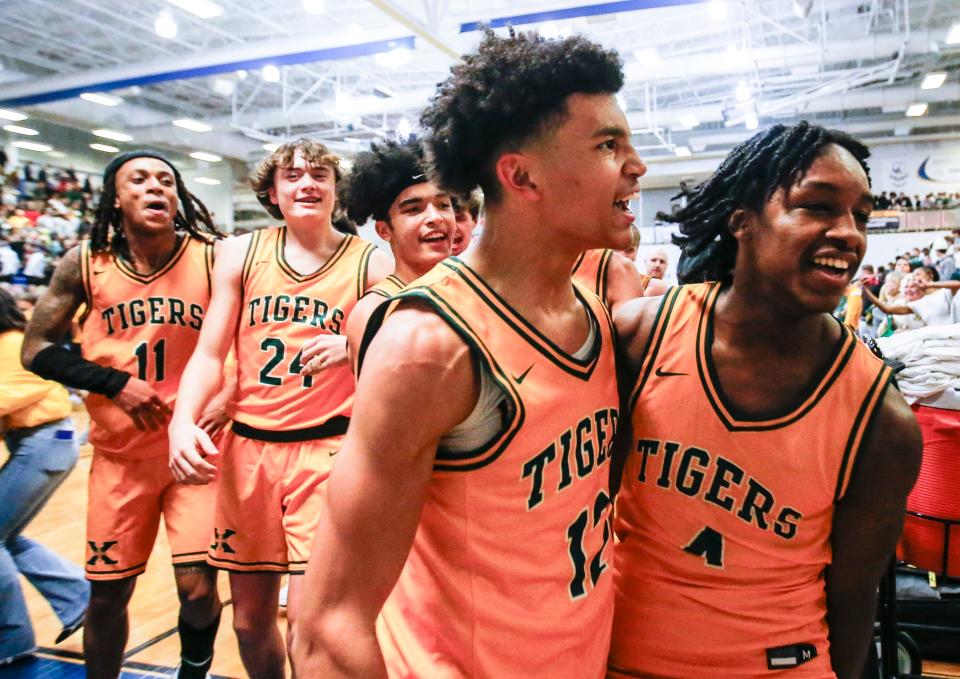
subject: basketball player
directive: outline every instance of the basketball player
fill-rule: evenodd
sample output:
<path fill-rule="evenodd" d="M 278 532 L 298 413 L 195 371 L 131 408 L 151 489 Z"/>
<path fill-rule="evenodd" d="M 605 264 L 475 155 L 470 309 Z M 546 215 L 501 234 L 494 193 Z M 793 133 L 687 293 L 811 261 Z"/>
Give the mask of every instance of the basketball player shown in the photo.
<path fill-rule="evenodd" d="M 921 437 L 911 412 L 892 383 L 892 371 L 831 314 L 864 256 L 867 220 L 873 205 L 866 162 L 869 150 L 849 135 L 804 123 L 789 127 L 776 125 L 736 147 L 711 178 L 690 193 L 688 205 L 675 216 L 681 231 L 680 281 L 696 284 L 672 288 L 660 303 L 641 299 L 622 306 L 615 323 L 634 380 L 623 385 L 630 393 L 632 437 L 617 503 L 616 606 L 609 670 L 612 677 L 757 677 L 788 669 L 784 676 L 859 678 L 873 627 L 877 584 L 893 553 L 902 524 L 906 496 L 918 473 Z"/>
<path fill-rule="evenodd" d="M 347 321 L 348 348 L 353 354 L 360 345 L 369 317 L 377 307 L 412 281 L 425 274 L 439 262 L 450 255 L 452 237 L 458 230 L 453 206 L 449 194 L 427 180 L 422 144 L 414 139 L 401 144 L 389 141 L 381 145 L 373 144 L 369 152 L 358 154 L 341 196 L 349 218 L 361 224 L 373 217 L 377 234 L 390 245 L 395 261 L 394 272 L 369 289 L 357 304 Z"/>
<path fill-rule="evenodd" d="M 612 313 L 622 303 L 643 296 L 649 297 L 662 295 L 667 288 L 663 283 L 639 272 L 633 262 L 621 254 L 610 249 L 586 250 L 575 262 L 572 275 L 573 279 L 598 295 Z"/>
<path fill-rule="evenodd" d="M 41 376 L 90 393 L 85 403 L 91 418 L 90 442 L 94 449 L 88 491 L 86 575 L 93 583 L 84 629 L 84 651 L 88 677 L 114 679 L 119 673 L 128 633 L 127 607 L 138 575 L 145 570 L 162 514 L 173 555 L 174 572 L 181 604 L 179 623 L 182 662 L 179 677 L 204 677 L 210 667 L 221 608 L 216 585 L 216 571 L 204 564 L 217 490 L 177 485 L 167 465 L 167 424 L 182 371 L 196 343 L 209 300 L 215 238 L 221 237 L 204 206 L 186 189 L 176 168 L 162 156 L 146 150 L 117 155 L 104 170 L 103 190 L 90 240 L 67 252 L 55 272 L 48 292 L 41 298 L 28 325 L 23 350 L 23 364 Z M 61 347 L 80 304 L 87 306 L 82 322 L 81 356 Z"/>
<path fill-rule="evenodd" d="M 285 224 L 226 240 L 214 271 L 213 297 L 203 332 L 185 373 L 170 429 L 170 459 L 176 477 L 189 484 L 204 484 L 219 476 L 220 486 L 209 563 L 229 572 L 234 608 L 234 625 L 244 666 L 249 676 L 265 679 L 284 676 L 286 654 L 276 620 L 281 574 L 291 573 L 287 606 L 288 626 L 296 620 L 299 587 L 322 498 L 320 488 L 327 477 L 349 420 L 355 384 L 346 360 L 344 334 L 347 317 L 365 289 L 390 272 L 389 258 L 361 239 L 336 231 L 332 224 L 340 160 L 317 142 L 301 139 L 282 146 L 262 161 L 250 181 L 262 205 Z M 235 343 L 238 369 L 234 422 L 222 443 L 223 456 L 194 422 L 212 393 L 222 360 Z M 327 352 L 307 357 L 307 348 L 318 348 L 317 338 L 328 341 Z"/>
<path fill-rule="evenodd" d="M 600 677 L 604 674 L 611 620 L 609 455 L 618 407 L 611 325 L 600 299 L 569 279 L 575 260 L 584 249 L 627 247 L 633 218 L 625 206 L 645 168 L 631 144 L 629 126 L 613 95 L 623 82 L 620 58 L 581 37 L 550 41 L 529 33 L 499 39 L 489 31 L 477 51 L 465 57 L 422 116 L 437 184 L 461 196 L 481 185 L 486 201 L 484 231 L 462 260 L 449 258 L 374 313 L 367 335 L 386 317 L 371 343 L 361 351 L 355 415 L 333 472 L 317 532 L 313 561 L 309 564 L 294 655 L 296 671 L 304 677 Z"/>
<path fill-rule="evenodd" d="M 474 191 L 464 197 L 458 197 L 454 199 L 454 209 L 456 217 L 456 228 L 453 238 L 451 253 L 454 256 L 460 256 L 472 242 L 473 234 L 478 222 L 482 204 L 482 198 L 479 191 Z"/>

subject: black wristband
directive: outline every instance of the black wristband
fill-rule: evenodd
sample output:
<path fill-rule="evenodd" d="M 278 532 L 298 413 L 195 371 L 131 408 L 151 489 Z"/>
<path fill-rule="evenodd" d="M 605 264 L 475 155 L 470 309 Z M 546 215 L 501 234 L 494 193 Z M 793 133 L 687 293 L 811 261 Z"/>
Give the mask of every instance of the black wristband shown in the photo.
<path fill-rule="evenodd" d="M 30 370 L 43 378 L 56 381 L 67 386 L 103 395 L 112 398 L 118 395 L 132 376 L 128 373 L 94 363 L 63 347 L 51 345 L 38 352 L 29 366 Z"/>

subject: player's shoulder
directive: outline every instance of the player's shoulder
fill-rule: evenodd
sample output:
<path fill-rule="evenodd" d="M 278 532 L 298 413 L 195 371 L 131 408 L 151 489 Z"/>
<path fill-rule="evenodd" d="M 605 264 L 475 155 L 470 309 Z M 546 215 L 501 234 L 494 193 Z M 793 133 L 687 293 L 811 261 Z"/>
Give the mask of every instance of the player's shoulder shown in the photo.
<path fill-rule="evenodd" d="M 620 350 L 630 363 L 638 362 L 642 357 L 649 340 L 650 335 L 653 331 L 659 312 L 665 300 L 664 296 L 656 297 L 637 297 L 617 306 L 613 314 L 613 321 Z"/>
<path fill-rule="evenodd" d="M 435 308 L 425 300 L 411 297 L 395 301 L 396 306 L 383 322 L 377 337 L 408 356 L 427 356 L 441 360 L 459 355 L 466 348 L 466 344 L 454 328 L 436 312 Z"/>

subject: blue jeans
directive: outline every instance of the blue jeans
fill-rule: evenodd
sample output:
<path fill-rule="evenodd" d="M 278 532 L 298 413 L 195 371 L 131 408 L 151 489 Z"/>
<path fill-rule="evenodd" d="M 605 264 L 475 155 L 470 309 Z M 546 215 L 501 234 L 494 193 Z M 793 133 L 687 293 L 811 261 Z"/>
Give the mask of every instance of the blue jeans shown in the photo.
<path fill-rule="evenodd" d="M 49 603 L 64 626 L 73 624 L 83 616 L 88 604 L 90 588 L 81 568 L 21 534 L 27 525 L 39 512 L 76 463 L 78 452 L 71 419 L 66 419 L 32 428 L 13 430 L 6 433 L 5 440 L 10 456 L 0 471 L 0 660 L 29 652 L 37 646 L 17 574 L 23 574 Z"/>

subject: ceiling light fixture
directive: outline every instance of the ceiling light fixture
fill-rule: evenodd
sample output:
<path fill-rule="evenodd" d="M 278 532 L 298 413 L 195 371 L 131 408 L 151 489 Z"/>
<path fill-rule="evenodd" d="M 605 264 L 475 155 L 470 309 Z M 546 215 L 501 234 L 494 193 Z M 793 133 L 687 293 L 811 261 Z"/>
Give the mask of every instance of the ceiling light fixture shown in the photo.
<path fill-rule="evenodd" d="M 113 146 L 97 143 L 93 143 L 88 146 L 92 149 L 108 153 L 117 153 L 119 150 L 119 148 Z"/>
<path fill-rule="evenodd" d="M 18 122 L 27 119 L 28 116 L 17 112 L 8 110 L 0 109 L 0 119 L 7 120 L 13 122 Z"/>
<path fill-rule="evenodd" d="M 200 151 L 190 153 L 190 157 L 199 160 L 209 162 L 218 162 L 222 161 L 222 157 L 218 155 Z"/>
<path fill-rule="evenodd" d="M 409 137 L 412 133 L 413 127 L 409 119 L 403 117 L 398 124 L 396 130 L 397 134 L 400 139 L 405 139 Z"/>
<path fill-rule="evenodd" d="M 946 72 L 933 72 L 927 74 L 921 84 L 921 89 L 925 90 L 936 89 L 942 86 L 946 80 L 947 74 Z"/>
<path fill-rule="evenodd" d="M 117 131 L 106 129 L 96 129 L 91 131 L 96 136 L 120 142 L 127 142 L 132 141 L 133 137 L 130 135 Z"/>
<path fill-rule="evenodd" d="M 235 82 L 232 80 L 224 78 L 215 78 L 212 83 L 212 90 L 221 96 L 228 97 L 232 95 L 235 89 Z"/>
<path fill-rule="evenodd" d="M 634 57 L 641 66 L 648 67 L 655 67 L 660 65 L 662 60 L 657 49 L 651 47 L 649 48 L 643 48 L 635 50 L 632 53 Z"/>
<path fill-rule="evenodd" d="M 47 155 L 53 158 L 65 158 L 66 154 L 63 152 L 55 150 L 47 151 Z"/>
<path fill-rule="evenodd" d="M 746 114 L 745 121 L 745 126 L 747 130 L 756 130 L 759 126 L 759 122 L 758 117 L 756 113 L 752 111 Z"/>
<path fill-rule="evenodd" d="M 181 9 L 191 13 L 203 19 L 210 19 L 224 14 L 224 8 L 211 0 L 166 0 L 171 4 Z"/>
<path fill-rule="evenodd" d="M 264 81 L 274 83 L 279 81 L 282 76 L 278 67 L 272 64 L 268 64 L 263 67 L 261 71 L 261 76 Z"/>
<path fill-rule="evenodd" d="M 246 79 L 248 73 L 245 69 L 241 69 L 236 71 L 236 76 L 237 74 L 238 79 L 242 80 Z"/>
<path fill-rule="evenodd" d="M 204 133 L 212 130 L 211 126 L 203 122 L 187 118 L 179 119 L 172 121 L 173 125 L 196 132 Z"/>
<path fill-rule="evenodd" d="M 29 136 L 35 136 L 39 134 L 37 130 L 30 128 L 20 126 L 16 125 L 9 124 L 3 126 L 3 129 L 9 132 Z"/>
<path fill-rule="evenodd" d="M 928 103 L 914 103 L 909 105 L 906 111 L 906 117 L 918 117 L 922 116 L 926 114 L 928 109 Z"/>
<path fill-rule="evenodd" d="M 195 177 L 194 180 L 197 183 L 212 186 L 220 185 L 221 181 L 213 178 L 205 177 Z"/>
<path fill-rule="evenodd" d="M 102 93 L 92 92 L 84 92 L 79 95 L 81 99 L 89 102 L 112 107 L 117 106 L 123 103 L 123 99 L 116 96 Z"/>
<path fill-rule="evenodd" d="M 409 49 L 401 47 L 385 52 L 381 52 L 374 55 L 374 60 L 377 65 L 383 68 L 395 69 L 405 64 L 409 63 L 412 57 Z"/>
<path fill-rule="evenodd" d="M 12 141 L 12 146 L 22 149 L 40 152 L 49 152 L 53 150 L 52 146 L 44 144 L 26 141 Z"/>
<path fill-rule="evenodd" d="M 692 154 L 691 150 L 688 146 L 684 145 L 674 146 L 674 152 L 677 157 L 690 157 Z"/>
<path fill-rule="evenodd" d="M 157 35 L 166 39 L 172 39 L 176 37 L 178 32 L 178 26 L 172 15 L 168 12 L 162 12 L 155 17 L 154 25 L 154 29 Z"/>
<path fill-rule="evenodd" d="M 272 153 L 279 149 L 279 144 L 269 142 L 261 145 L 264 150 Z"/>
<path fill-rule="evenodd" d="M 681 125 L 686 128 L 691 129 L 696 127 L 699 125 L 699 121 L 694 114 L 681 114 L 678 118 Z"/>
<path fill-rule="evenodd" d="M 544 23 L 539 30 L 540 35 L 547 39 L 557 39 L 564 38 L 572 34 L 572 28 L 566 22 L 557 22 L 549 21 Z"/>
<path fill-rule="evenodd" d="M 744 81 L 739 81 L 735 90 L 735 96 L 738 101 L 742 102 L 746 102 L 750 100 L 752 96 L 752 92 L 748 83 Z"/>
<path fill-rule="evenodd" d="M 309 14 L 321 14 L 325 12 L 326 8 L 325 0 L 302 0 L 302 4 L 303 10 Z"/>
<path fill-rule="evenodd" d="M 718 22 L 725 21 L 728 17 L 729 13 L 727 3 L 723 0 L 711 0 L 708 4 L 708 12 L 711 19 Z"/>
<path fill-rule="evenodd" d="M 956 22 L 952 24 L 952 25 L 945 39 L 945 44 L 950 45 L 956 44 L 960 43 L 960 22 Z"/>

